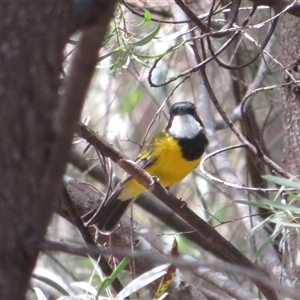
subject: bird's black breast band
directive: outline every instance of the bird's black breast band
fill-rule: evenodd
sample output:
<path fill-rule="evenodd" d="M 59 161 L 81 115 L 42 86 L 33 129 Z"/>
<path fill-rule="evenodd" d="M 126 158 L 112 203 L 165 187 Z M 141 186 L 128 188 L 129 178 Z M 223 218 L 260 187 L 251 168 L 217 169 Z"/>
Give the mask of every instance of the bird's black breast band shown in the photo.
<path fill-rule="evenodd" d="M 182 155 L 186 160 L 191 161 L 200 158 L 203 154 L 207 145 L 208 145 L 208 140 L 205 134 L 205 131 L 200 131 L 195 137 L 191 138 L 179 138 L 177 139 L 180 146 L 181 147 Z"/>

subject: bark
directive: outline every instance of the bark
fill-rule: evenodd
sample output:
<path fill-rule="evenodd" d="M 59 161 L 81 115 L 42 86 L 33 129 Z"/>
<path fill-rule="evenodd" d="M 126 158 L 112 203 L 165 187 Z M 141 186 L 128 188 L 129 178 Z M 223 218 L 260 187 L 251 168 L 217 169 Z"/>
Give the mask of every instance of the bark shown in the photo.
<path fill-rule="evenodd" d="M 76 2 L 66 1 L 8 1 L 0 4 L 0 133 L 0 223 L 0 237 L 1 241 L 0 254 L 0 293 L 2 299 L 24 299 L 31 273 L 35 263 L 43 237 L 57 203 L 54 199 L 58 199 L 61 180 L 65 167 L 72 138 L 72 131 L 79 116 L 81 105 L 77 105 L 77 115 L 72 115 L 72 121 L 62 131 L 54 125 L 64 123 L 58 118 L 65 115 L 60 110 L 68 108 L 60 106 L 63 101 L 59 101 L 60 75 L 62 69 L 63 55 L 63 50 L 68 39 L 73 31 L 82 26 L 88 27 L 102 11 L 91 10 L 90 4 L 82 6 Z M 114 1 L 109 4 L 101 4 L 102 8 L 113 7 Z M 104 18 L 103 28 L 107 28 L 108 20 Z M 112 17 L 112 8 L 108 12 Z"/>
<path fill-rule="evenodd" d="M 299 117 L 300 113 L 300 92 L 299 85 L 294 85 L 283 88 L 283 114 L 284 136 L 284 160 L 287 170 L 294 175 L 299 175 L 300 171 L 300 159 L 299 155 L 300 147 L 300 121 Z M 286 14 L 283 19 L 282 32 L 282 44 L 283 48 L 282 57 L 282 62 L 296 80 L 300 80 L 300 70 L 298 58 L 300 54 L 299 48 L 300 42 L 300 19 Z M 299 246 L 297 240 L 299 239 L 297 231 L 293 229 L 289 241 L 289 259 L 293 274 L 294 283 L 299 284 L 300 267 L 296 265 L 296 260 L 297 250 Z M 284 82 L 290 82 L 292 78 L 284 73 Z"/>

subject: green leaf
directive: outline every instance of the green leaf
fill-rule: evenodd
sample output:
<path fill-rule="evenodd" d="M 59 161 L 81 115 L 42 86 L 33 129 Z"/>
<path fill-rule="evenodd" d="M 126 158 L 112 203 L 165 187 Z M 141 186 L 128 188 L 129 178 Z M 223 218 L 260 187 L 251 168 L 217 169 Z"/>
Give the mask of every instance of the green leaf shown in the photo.
<path fill-rule="evenodd" d="M 147 44 L 154 39 L 157 34 L 158 33 L 160 29 L 160 25 L 158 25 L 155 29 L 146 36 L 143 38 L 135 42 L 128 42 L 129 45 L 130 43 L 130 45 L 138 47 L 139 46 L 143 46 Z"/>
<path fill-rule="evenodd" d="M 294 188 L 300 190 L 300 183 L 298 182 L 293 181 L 290 179 L 283 178 L 275 176 L 269 175 L 265 175 L 261 177 L 266 180 L 272 182 L 276 184 L 290 188 Z"/>
<path fill-rule="evenodd" d="M 50 286 L 59 292 L 63 295 L 65 296 L 69 296 L 69 293 L 61 286 L 54 281 L 44 276 L 38 275 L 33 273 L 31 276 L 31 277 L 40 281 Z"/>
<path fill-rule="evenodd" d="M 300 214 L 300 208 L 286 204 L 276 201 L 265 199 L 263 199 L 259 202 L 250 201 L 242 200 L 234 200 L 233 202 L 251 206 L 262 208 L 270 210 L 276 210 L 274 209 L 285 211 L 289 211 L 294 212 Z"/>
<path fill-rule="evenodd" d="M 278 223 L 275 228 L 274 231 L 265 241 L 260 247 L 253 257 L 252 261 L 255 262 L 257 259 L 267 247 L 276 237 L 278 235 L 281 233 L 281 227 Z"/>
<path fill-rule="evenodd" d="M 115 37 L 117 33 L 117 29 L 114 29 L 111 33 L 105 36 L 105 39 L 103 43 L 102 42 L 102 47 L 104 47 L 111 39 Z"/>
<path fill-rule="evenodd" d="M 119 49 L 115 49 L 115 50 L 109 52 L 103 55 L 98 57 L 97 61 L 98 63 L 107 58 L 110 56 L 111 56 L 115 53 L 119 51 Z"/>
<path fill-rule="evenodd" d="M 278 251 L 282 251 L 282 249 L 285 245 L 286 247 L 286 241 L 290 234 L 290 230 L 287 230 L 283 235 L 280 241 L 278 249 L 280 250 Z"/>
<path fill-rule="evenodd" d="M 266 248 L 271 242 L 273 240 L 272 236 L 269 236 L 257 251 L 254 255 L 253 259 L 252 257 L 252 262 L 254 263 Z"/>
<path fill-rule="evenodd" d="M 144 17 L 143 21 L 139 24 L 136 26 L 140 26 L 139 27 L 147 25 L 151 20 L 152 15 L 151 14 L 147 9 L 143 9 L 144 11 Z"/>
<path fill-rule="evenodd" d="M 264 204 L 272 208 L 273 209 L 277 209 L 285 211 L 290 211 L 295 212 L 299 214 L 300 214 L 300 208 L 278 202 L 270 200 L 264 199 L 262 200 L 262 204 Z"/>
<path fill-rule="evenodd" d="M 97 293 L 96 298 L 97 299 L 100 294 L 110 285 L 112 284 L 112 283 L 117 277 L 120 273 L 122 271 L 123 271 L 128 264 L 130 260 L 130 259 L 125 257 L 120 263 L 110 276 L 105 279 L 100 286 Z"/>
<path fill-rule="evenodd" d="M 261 203 L 262 202 L 257 202 L 245 200 L 235 200 L 232 202 L 237 203 L 243 204 L 245 205 L 257 207 L 262 208 L 268 209 L 270 208 L 266 205 Z"/>
<path fill-rule="evenodd" d="M 99 265 L 99 262 L 101 257 L 100 255 L 96 262 L 94 259 L 89 256 L 88 256 L 93 266 L 93 271 L 90 277 L 89 285 L 90 284 L 91 285 L 92 279 L 94 276 L 96 272 L 102 283 L 105 279 L 105 277 Z M 108 287 L 106 290 L 106 293 L 110 296 L 108 297 L 112 297 L 112 293 Z M 99 294 L 98 293 L 98 291 L 96 291 L 95 295 Z M 96 297 L 95 299 L 97 299 Z"/>
<path fill-rule="evenodd" d="M 278 224 L 282 226 L 293 228 L 300 228 L 300 224 L 299 224 L 292 222 L 285 222 L 281 220 L 283 219 L 277 219 L 275 218 L 270 221 L 273 223 Z"/>
<path fill-rule="evenodd" d="M 291 192 L 287 191 L 287 193 L 290 199 L 291 198 L 292 200 L 299 201 L 300 201 L 300 196 L 298 193 L 297 195 Z"/>
<path fill-rule="evenodd" d="M 160 266 L 153 269 L 143 274 L 131 282 L 117 295 L 115 299 L 118 300 L 122 300 L 127 297 L 133 293 L 146 286 L 157 279 L 161 277 L 166 273 L 165 269 L 169 266 L 169 264 L 165 264 L 165 265 Z"/>
<path fill-rule="evenodd" d="M 264 227 L 265 225 L 270 223 L 271 222 L 270 219 L 274 216 L 272 215 L 270 216 L 252 228 L 248 234 L 246 235 L 250 235 L 252 236 L 258 231 Z"/>

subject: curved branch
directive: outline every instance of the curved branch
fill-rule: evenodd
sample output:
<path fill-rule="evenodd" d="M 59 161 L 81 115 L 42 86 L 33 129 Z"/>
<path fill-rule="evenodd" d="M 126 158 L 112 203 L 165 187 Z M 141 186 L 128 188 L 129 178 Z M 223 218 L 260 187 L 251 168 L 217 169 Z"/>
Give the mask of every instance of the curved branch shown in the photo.
<path fill-rule="evenodd" d="M 223 148 L 212 152 L 205 156 L 202 160 L 200 164 L 200 168 L 201 172 L 211 180 L 215 181 L 223 185 L 225 185 L 231 188 L 240 189 L 248 191 L 272 192 L 282 190 L 282 189 L 276 188 L 259 188 L 243 186 L 238 184 L 227 182 L 216 177 L 206 171 L 204 167 L 205 162 L 215 156 L 223 152 L 224 152 L 235 149 L 244 147 L 244 148 L 248 147 L 244 144 L 237 144 L 239 145 L 234 145 Z M 284 189 L 285 191 L 289 190 L 290 191 L 295 189 Z"/>
<path fill-rule="evenodd" d="M 241 5 L 241 0 L 232 0 L 231 3 L 230 11 L 227 18 L 226 23 L 222 28 L 222 30 L 225 30 L 231 28 L 235 21 L 239 11 L 240 3 Z"/>
<path fill-rule="evenodd" d="M 211 42 L 210 38 L 208 35 L 207 40 L 208 48 L 213 58 L 218 64 L 220 66 L 226 69 L 231 70 L 238 70 L 247 67 L 252 64 L 260 57 L 261 53 L 265 48 L 273 34 L 277 24 L 278 18 L 278 16 L 272 23 L 271 27 L 264 41 L 260 47 L 258 53 L 249 61 L 243 64 L 235 66 L 231 66 L 224 63 L 220 61 L 220 60 L 214 52 Z M 231 42 L 236 38 L 239 33 L 238 31 L 231 39 Z"/>

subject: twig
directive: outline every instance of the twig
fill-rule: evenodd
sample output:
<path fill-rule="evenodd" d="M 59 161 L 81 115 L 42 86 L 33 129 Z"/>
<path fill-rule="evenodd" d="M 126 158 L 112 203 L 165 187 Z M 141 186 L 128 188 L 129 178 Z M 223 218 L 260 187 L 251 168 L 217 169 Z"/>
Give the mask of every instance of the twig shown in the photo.
<path fill-rule="evenodd" d="M 243 99 L 240 106 L 241 112 L 242 112 L 241 116 L 243 119 L 243 117 L 246 112 L 250 101 L 248 101 L 249 99 L 250 98 L 260 92 L 276 89 L 300 83 L 300 80 L 296 80 L 291 82 L 278 84 L 265 87 L 263 87 L 252 90 L 248 93 L 246 95 Z"/>
<path fill-rule="evenodd" d="M 246 144 L 237 144 L 239 145 L 234 145 L 226 147 L 223 148 L 210 153 L 203 158 L 200 164 L 200 169 L 203 174 L 211 180 L 215 181 L 223 185 L 225 185 L 231 188 L 240 189 L 250 191 L 271 192 L 282 190 L 281 188 L 259 188 L 243 186 L 238 184 L 231 183 L 218 178 L 214 176 L 205 170 L 204 165 L 206 161 L 219 154 L 227 151 L 243 147 L 246 148 Z M 291 191 L 295 189 L 283 189 L 283 190 L 284 191 Z"/>
<path fill-rule="evenodd" d="M 102 183 L 105 183 L 106 178 L 105 175 L 103 168 L 99 165 L 99 162 L 96 163 L 90 166 L 84 158 L 74 150 L 71 150 L 70 153 L 69 158 L 69 162 L 75 167 L 82 172 L 85 172 L 92 177 L 95 178 Z"/>
<path fill-rule="evenodd" d="M 193 22 L 196 26 L 204 32 L 208 32 L 208 30 L 205 24 L 197 17 L 183 1 L 179 0 L 175 0 L 175 2 L 185 13 Z"/>
<path fill-rule="evenodd" d="M 252 83 L 248 86 L 246 93 L 246 95 L 250 93 L 251 93 L 252 90 L 255 90 L 261 86 L 264 80 L 269 69 L 268 65 L 271 59 L 271 58 L 270 54 L 265 57 L 264 53 L 270 53 L 273 45 L 276 40 L 276 36 L 274 35 L 273 35 L 266 47 L 263 54 L 262 53 L 262 58 L 258 69 L 255 75 L 254 74 L 254 79 Z M 241 102 L 233 111 L 229 116 L 230 120 L 234 123 L 240 119 L 241 119 L 242 115 L 241 110 Z M 216 121 L 216 125 L 215 129 L 218 130 L 223 129 L 228 127 L 226 123 L 223 119 L 217 122 Z M 254 98 L 250 97 L 246 102 L 245 100 L 245 109 L 243 110 L 247 111 L 251 104 Z"/>
<path fill-rule="evenodd" d="M 150 129 L 155 121 L 155 120 L 165 105 L 166 102 L 172 97 L 174 93 L 186 80 L 190 78 L 190 76 L 186 76 L 182 81 L 175 86 L 171 92 L 164 100 L 155 114 L 148 126 L 145 133 L 144 137 L 142 141 L 141 147 L 143 146 L 145 142 Z"/>
<path fill-rule="evenodd" d="M 225 30 L 231 28 L 234 23 L 239 12 L 239 8 L 241 3 L 241 0 L 232 0 L 231 3 L 230 12 L 229 10 L 227 21 L 226 19 L 226 23 L 222 28 L 222 30 Z M 219 35 L 218 37 L 222 37 L 226 34 L 222 34 L 221 36 Z"/>
<path fill-rule="evenodd" d="M 153 73 L 161 59 L 164 57 L 162 56 L 155 60 L 152 66 L 149 71 L 148 76 L 148 81 L 150 86 L 153 87 L 159 87 L 164 86 L 174 81 L 175 81 L 184 76 L 191 75 L 197 72 L 198 71 L 207 64 L 213 60 L 212 56 L 207 58 L 201 62 L 199 62 L 196 66 L 185 71 L 176 76 L 171 77 L 161 83 L 155 83 L 152 81 L 152 77 Z M 224 43 L 220 49 L 215 52 L 216 57 L 217 56 L 221 53 L 230 45 L 233 40 L 233 37 Z M 229 31 L 234 31 L 236 32 L 244 30 L 241 28 L 230 28 L 232 29 L 227 29 L 227 33 Z M 213 34 L 211 33 L 207 33 L 200 36 L 198 38 L 202 38 Z M 179 46 L 177 45 L 172 47 L 167 51 L 171 51 L 169 50 L 174 49 Z M 182 43 L 182 45 L 186 43 L 186 42 L 190 40 L 187 40 Z"/>

